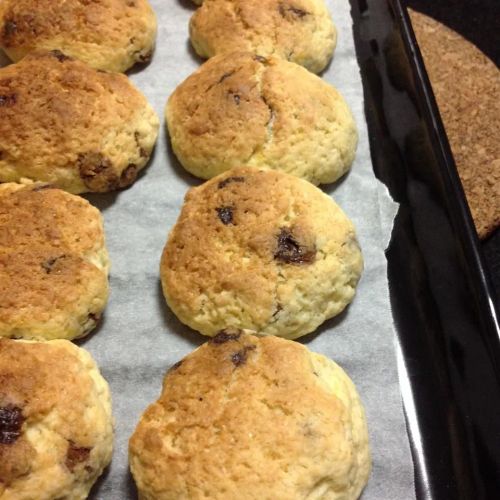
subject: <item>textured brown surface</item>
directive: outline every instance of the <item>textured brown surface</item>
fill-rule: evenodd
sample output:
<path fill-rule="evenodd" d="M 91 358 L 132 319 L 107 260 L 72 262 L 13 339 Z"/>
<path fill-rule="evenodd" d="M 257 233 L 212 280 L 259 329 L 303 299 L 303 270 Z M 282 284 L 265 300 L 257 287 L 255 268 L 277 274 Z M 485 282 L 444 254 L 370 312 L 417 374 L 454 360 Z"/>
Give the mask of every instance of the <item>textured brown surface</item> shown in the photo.
<path fill-rule="evenodd" d="M 336 32 L 329 13 L 323 0 L 205 0 L 201 6 L 193 15 L 190 22 L 190 38 L 194 48 L 199 55 L 206 58 L 219 54 L 241 50 L 249 51 L 262 56 L 274 55 L 299 64 L 316 73 L 321 72 L 327 65 L 332 56 L 336 43 Z"/>
<path fill-rule="evenodd" d="M 210 178 L 231 168 L 244 165 L 268 167 L 295 175 L 316 184 L 333 182 L 346 173 L 353 161 L 357 143 L 357 132 L 353 117 L 345 101 L 335 88 L 300 66 L 275 57 L 264 58 L 248 52 L 237 52 L 213 57 L 196 72 L 179 85 L 169 99 L 166 110 L 167 121 L 173 149 L 180 161 L 187 170 L 202 178 Z"/>
<path fill-rule="evenodd" d="M 99 211 L 83 199 L 60 190 L 37 185 L 25 186 L 9 183 L 0 185 L 0 336 L 32 338 L 72 338 L 86 334 L 93 329 L 107 301 L 108 289 L 107 281 L 108 261 L 104 241 L 103 223 Z"/>
<path fill-rule="evenodd" d="M 32 53 L 17 64 L 0 69 L 0 182 L 17 182 L 23 178 L 48 182 L 74 193 L 89 191 L 104 192 L 128 186 L 135 180 L 137 172 L 147 163 L 157 136 L 158 119 L 146 99 L 124 75 L 97 71 L 79 61 L 68 58 L 58 51 Z"/>
<path fill-rule="evenodd" d="M 445 26 L 422 14 L 409 10 L 413 25 L 450 143 L 479 236 L 484 238 L 500 225 L 500 70 L 473 45 Z"/>
<path fill-rule="evenodd" d="M 66 341 L 53 341 L 45 343 L 29 343 L 0 338 L 0 498 L 7 500 L 63 498 L 81 499 L 111 459 L 112 432 L 109 391 L 88 353 Z M 16 414 L 20 414 L 17 437 L 7 442 L 1 439 L 4 430 L 14 422 Z"/>
<path fill-rule="evenodd" d="M 13 61 L 18 61 L 28 53 L 36 49 L 58 49 L 89 64 L 94 68 L 114 71 L 125 71 L 136 63 L 149 60 L 153 49 L 156 33 L 156 21 L 155 16 L 147 0 L 1 0 L 0 5 L 0 45 Z"/>
<path fill-rule="evenodd" d="M 130 463 L 142 500 L 246 499 L 267 500 L 315 499 L 355 500 L 366 483 L 370 469 L 368 438 L 364 413 L 354 386 L 345 373 L 329 359 L 310 352 L 301 344 L 273 337 L 249 336 L 232 330 L 215 337 L 172 368 L 164 379 L 162 396 L 143 415 L 130 442 Z"/>
<path fill-rule="evenodd" d="M 231 170 L 188 192 L 179 218 L 169 237 L 161 262 L 161 278 L 167 302 L 181 321 L 204 334 L 212 336 L 225 327 L 232 326 L 295 339 L 312 331 L 325 320 L 341 312 L 353 298 L 363 265 L 353 224 L 331 198 L 307 181 L 277 171 L 245 167 Z"/>

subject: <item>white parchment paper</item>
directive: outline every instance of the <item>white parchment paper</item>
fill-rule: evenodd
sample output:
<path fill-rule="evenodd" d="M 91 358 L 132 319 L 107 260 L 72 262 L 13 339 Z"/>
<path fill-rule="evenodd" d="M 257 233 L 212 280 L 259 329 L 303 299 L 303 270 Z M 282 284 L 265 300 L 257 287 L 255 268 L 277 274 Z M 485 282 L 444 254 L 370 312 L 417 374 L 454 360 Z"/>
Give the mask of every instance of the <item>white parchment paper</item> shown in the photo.
<path fill-rule="evenodd" d="M 139 180 L 130 189 L 116 194 L 86 196 L 104 212 L 108 248 L 112 261 L 110 301 L 102 323 L 96 332 L 79 344 L 91 352 L 111 386 L 116 424 L 115 449 L 112 464 L 93 489 L 92 499 L 136 499 L 136 490 L 128 469 L 127 453 L 128 441 L 142 412 L 160 393 L 163 375 L 169 367 L 206 339 L 179 323 L 164 303 L 159 280 L 159 261 L 166 238 L 177 217 L 187 189 L 201 182 L 184 172 L 170 151 L 163 124 L 153 160 Z M 348 0 L 328 0 L 328 4 L 338 30 L 338 44 L 333 62 L 322 77 L 340 90 L 353 110 L 358 125 L 360 138 L 356 159 L 350 174 L 335 185 L 324 188 L 340 205 L 356 225 L 365 261 L 365 270 L 354 301 L 347 311 L 320 327 L 319 331 L 302 340 L 311 350 L 325 354 L 338 362 L 354 380 L 366 408 L 373 456 L 373 472 L 362 499 L 399 500 L 414 498 L 413 468 L 402 409 L 394 347 L 394 333 L 389 303 L 384 250 L 390 233 L 394 207 L 384 188 L 374 177 L 369 151 L 361 82 L 354 49 Z M 188 0 L 152 0 L 159 24 L 157 48 L 152 61 L 147 67 L 135 70 L 129 76 L 145 94 L 162 119 L 166 100 L 175 87 L 198 67 L 201 61 L 192 52 L 188 40 L 188 20 L 195 8 Z"/>

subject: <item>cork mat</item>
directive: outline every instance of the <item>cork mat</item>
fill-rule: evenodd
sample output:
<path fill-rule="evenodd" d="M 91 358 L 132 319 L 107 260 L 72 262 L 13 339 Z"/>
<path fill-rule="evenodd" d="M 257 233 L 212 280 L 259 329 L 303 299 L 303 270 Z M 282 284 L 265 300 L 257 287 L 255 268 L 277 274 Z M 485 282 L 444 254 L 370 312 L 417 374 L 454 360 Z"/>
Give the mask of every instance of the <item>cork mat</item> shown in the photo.
<path fill-rule="evenodd" d="M 483 240 L 500 225 L 500 71 L 479 49 L 452 30 L 429 17 L 408 8 L 416 36 L 433 89 L 479 237 Z"/>

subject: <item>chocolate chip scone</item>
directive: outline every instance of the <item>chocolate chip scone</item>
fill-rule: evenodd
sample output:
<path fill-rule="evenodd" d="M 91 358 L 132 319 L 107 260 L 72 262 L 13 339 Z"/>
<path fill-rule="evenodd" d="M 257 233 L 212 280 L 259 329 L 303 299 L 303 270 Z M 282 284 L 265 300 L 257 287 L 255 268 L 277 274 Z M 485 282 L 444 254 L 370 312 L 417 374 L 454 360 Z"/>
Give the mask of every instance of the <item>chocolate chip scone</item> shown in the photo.
<path fill-rule="evenodd" d="M 0 185 L 0 337 L 10 337 L 34 339 L 74 338 L 84 336 L 94 328 L 106 304 L 108 296 L 108 286 L 107 277 L 109 264 L 107 251 L 105 247 L 103 223 L 100 213 L 84 199 L 43 184 L 24 185 L 9 183 Z"/>
<path fill-rule="evenodd" d="M 233 169 L 188 192 L 179 218 L 169 237 L 161 259 L 161 279 L 167 303 L 182 322 L 205 335 L 212 336 L 227 326 L 247 329 L 293 339 L 314 331 L 323 322 L 341 312 L 353 298 L 362 269 L 362 258 L 352 223 L 330 197 L 306 181 L 280 172 L 247 167 Z"/>
<path fill-rule="evenodd" d="M 56 49 L 85 62 L 96 69 L 120 72 L 125 71 L 136 63 L 148 61 L 151 57 L 155 42 L 157 26 L 155 15 L 147 0 L 3 0 L 0 4 L 0 46 L 12 60 L 17 61 L 33 50 L 40 49 L 51 50 Z"/>
<path fill-rule="evenodd" d="M 193 15 L 190 22 L 190 39 L 195 50 L 201 57 L 208 58 L 218 54 L 242 50 L 249 51 L 264 56 L 274 55 L 302 65 L 312 72 L 318 73 L 325 69 L 333 54 L 336 43 L 336 31 L 324 0 L 205 0 Z"/>
<path fill-rule="evenodd" d="M 130 466 L 142 500 L 190 499 L 301 500 L 311 499 L 354 500 L 359 497 L 369 477 L 371 464 L 367 428 L 364 411 L 354 385 L 344 371 L 330 359 L 310 351 L 301 344 L 274 337 L 259 337 L 227 329 L 176 364 L 166 375 L 161 396 L 142 416 L 129 445 Z"/>
<path fill-rule="evenodd" d="M 40 500 L 65 499 L 78 500 L 86 498 L 93 484 L 111 460 L 113 441 L 113 428 L 110 393 L 108 386 L 89 353 L 66 340 L 56 340 L 45 342 L 25 342 L 0 338 L 0 499 L 5 500 Z"/>
<path fill-rule="evenodd" d="M 207 179 L 237 166 L 264 166 L 296 175 L 316 184 L 333 182 L 346 173 L 353 161 L 357 144 L 357 129 L 352 115 L 345 101 L 335 88 L 298 65 L 273 57 L 264 58 L 247 52 L 238 52 L 214 57 L 181 84 L 170 97 L 166 109 L 166 117 L 173 150 L 183 166 L 196 176 Z"/>
<path fill-rule="evenodd" d="M 151 154 L 158 132 L 159 120 L 144 96 L 135 88 L 125 75 L 97 71 L 56 51 L 31 53 L 19 63 L 0 69 L 0 182 L 18 182 L 24 178 L 51 183 L 73 193 L 92 191 L 103 192 L 125 187 L 134 182 L 138 173 L 146 164 Z"/>

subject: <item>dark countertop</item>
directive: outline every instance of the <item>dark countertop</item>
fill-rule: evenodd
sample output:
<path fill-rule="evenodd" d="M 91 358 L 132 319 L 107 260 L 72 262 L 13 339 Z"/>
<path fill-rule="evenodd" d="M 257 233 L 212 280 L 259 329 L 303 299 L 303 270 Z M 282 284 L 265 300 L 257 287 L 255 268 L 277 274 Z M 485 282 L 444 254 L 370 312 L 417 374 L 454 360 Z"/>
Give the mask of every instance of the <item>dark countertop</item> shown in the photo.
<path fill-rule="evenodd" d="M 423 13 L 449 27 L 474 44 L 498 66 L 500 66 L 500 39 L 499 30 L 500 10 L 500 0 L 405 0 L 406 6 Z M 500 297 L 500 229 L 497 229 L 491 236 L 482 242 L 482 248 L 487 265 L 490 271 L 492 280 L 497 292 L 497 296 Z"/>

